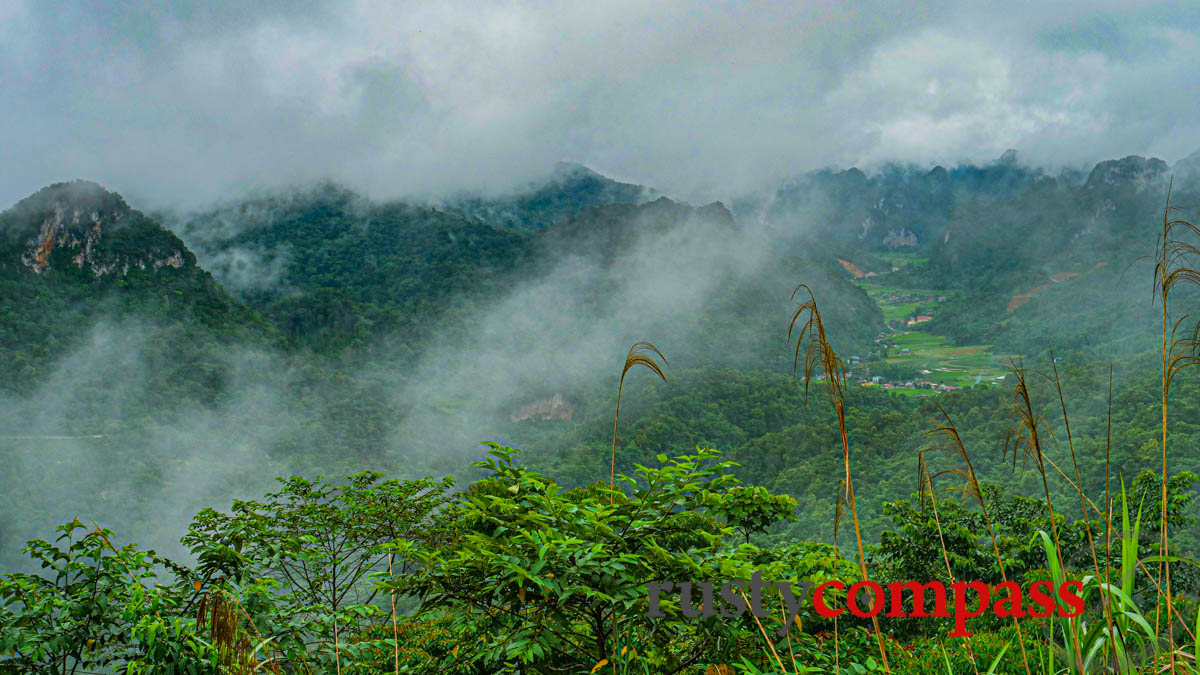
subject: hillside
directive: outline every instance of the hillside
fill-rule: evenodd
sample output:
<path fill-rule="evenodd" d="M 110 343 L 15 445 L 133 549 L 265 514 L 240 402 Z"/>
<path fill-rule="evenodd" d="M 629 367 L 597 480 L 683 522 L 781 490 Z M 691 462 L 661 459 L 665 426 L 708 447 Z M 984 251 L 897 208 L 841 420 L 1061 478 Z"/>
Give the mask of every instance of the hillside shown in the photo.
<path fill-rule="evenodd" d="M 805 229 L 811 235 L 839 248 L 874 253 L 898 250 L 923 250 L 941 234 L 958 204 L 985 197 L 1004 200 L 1021 191 L 1043 175 L 1042 171 L 1019 163 L 1016 151 L 1009 151 L 1000 159 L 985 165 L 961 165 L 948 169 L 939 165 L 929 169 L 891 163 L 883 165 L 869 175 L 857 168 L 816 171 L 783 183 L 764 197 L 742 199 L 738 210 L 739 218 L 754 218 Z"/>
<path fill-rule="evenodd" d="M 523 263 L 527 244 L 525 236 L 429 208 L 401 203 L 375 204 L 339 186 L 324 184 L 307 191 L 253 197 L 193 216 L 178 226 L 182 236 L 195 244 L 205 263 L 229 289 L 269 319 L 294 343 L 328 353 L 352 345 L 363 346 L 386 334 L 410 334 L 413 343 L 425 338 L 424 325 L 443 314 L 447 306 L 495 293 Z"/>
<path fill-rule="evenodd" d="M 759 216 L 780 224 L 794 222 L 833 247 L 840 258 L 864 275 L 897 272 L 886 283 L 911 288 L 940 289 L 953 296 L 925 329 L 962 345 L 987 343 L 1006 353 L 1037 353 L 1052 343 L 1061 349 L 1115 348 L 1127 355 L 1151 348 L 1152 309 L 1144 305 L 1149 292 L 1143 281 L 1148 277 L 1169 183 L 1176 176 L 1172 202 L 1185 208 L 1175 215 L 1194 218 L 1195 197 L 1200 187 L 1190 158 L 1173 169 L 1161 160 L 1134 156 L 1100 162 L 1088 172 L 1064 171 L 1053 174 L 1019 165 L 1013 152 L 1004 157 L 988 166 L 925 170 L 888 165 L 869 177 L 860 171 L 818 172 L 781 187 Z"/>
<path fill-rule="evenodd" d="M 1148 304 L 1148 270 L 1129 263 L 1151 249 L 1167 176 L 1161 163 L 1131 158 L 1101 164 L 1086 177 L 1050 177 L 1008 158 L 990 166 L 918 173 L 892 166 L 874 177 L 854 170 L 812 176 L 809 196 L 777 204 L 770 218 L 735 216 L 720 203 L 697 207 L 666 199 L 588 207 L 532 233 L 407 202 L 377 203 L 333 183 L 231 201 L 171 223 L 178 237 L 95 184 L 53 185 L 3 213 L 3 342 L 11 434 L 52 436 L 122 429 L 105 443 L 121 443 L 146 463 L 150 491 L 163 484 L 162 426 L 178 425 L 193 408 L 237 438 L 230 469 L 251 452 L 298 470 L 369 463 L 405 472 L 451 472 L 475 456 L 481 438 L 502 438 L 558 465 L 592 466 L 609 433 L 603 420 L 612 406 L 613 363 L 635 340 L 650 339 L 668 355 L 672 370 L 702 379 L 720 372 L 740 373 L 747 391 L 792 372 L 794 354 L 785 337 L 795 284 L 811 285 L 825 315 L 831 341 L 849 363 L 853 383 L 892 384 L 908 397 L 985 384 L 1004 387 L 1009 357 L 1027 355 L 1034 364 L 1050 343 L 1063 358 L 1089 361 L 1100 348 L 1132 357 L 1149 350 L 1154 308 Z M 718 409 L 736 405 L 736 396 L 719 405 L 694 397 L 668 416 L 630 402 L 629 428 L 655 429 L 652 443 L 626 435 L 620 450 L 630 460 L 678 442 L 747 448 L 787 429 L 741 417 L 723 432 L 699 435 L 680 419 L 705 419 L 722 430 Z M 822 239 L 839 221 L 773 221 L 827 201 L 821 183 L 837 184 L 851 202 L 887 210 L 889 227 L 917 234 L 917 244 L 892 248 L 870 237 L 839 243 Z M 68 418 L 52 414 L 33 426 L 15 421 L 41 406 L 82 411 Z M 905 417 L 922 401 L 867 397 Z M 788 407 L 796 425 L 819 424 L 820 411 Z M 208 446 L 191 428 L 171 442 Z M 22 440 L 18 454 L 40 452 L 37 442 Z M 1181 179 L 1175 190 L 1182 200 L 1193 184 Z M 63 389 L 79 373 L 89 373 L 80 386 Z M 904 433 L 911 446 L 921 437 L 914 426 Z M 663 392 L 648 385 L 647 406 Z M 591 471 L 568 471 L 580 481 Z"/>
<path fill-rule="evenodd" d="M 547 179 L 534 182 L 505 196 L 487 197 L 465 195 L 444 201 L 442 208 L 447 212 L 490 223 L 496 226 L 518 230 L 536 230 L 544 228 L 593 208 L 615 204 L 637 204 L 653 198 L 656 191 L 645 187 L 613 180 L 581 165 L 563 162 L 556 165 Z"/>
<path fill-rule="evenodd" d="M 245 341 L 265 345 L 278 341 L 272 327 L 224 291 L 208 273 L 197 266 L 195 256 L 178 237 L 130 206 L 119 196 L 93 183 L 79 181 L 49 186 L 0 214 L 0 351 L 0 388 L 24 393 L 33 389 L 96 323 L 105 319 L 134 316 L 172 332 L 179 345 L 164 345 L 160 357 L 171 368 L 154 376 L 183 390 L 194 381 L 197 363 L 205 357 L 193 347 Z"/>
<path fill-rule="evenodd" d="M 559 274 L 577 258 L 599 267 L 580 291 L 595 299 L 611 292 L 614 275 L 638 276 L 655 268 L 655 262 L 641 256 L 645 245 L 675 246 L 666 257 L 676 286 L 691 274 L 736 279 L 739 292 L 756 295 L 727 300 L 742 312 L 768 308 L 775 314 L 786 311 L 787 296 L 805 265 L 820 265 L 821 271 L 813 283 L 848 301 L 830 302 L 830 315 L 859 346 L 869 343 L 871 329 L 855 318 L 874 308 L 839 277 L 830 277 L 821 256 L 793 250 L 788 258 L 763 251 L 762 233 L 737 227 L 730 213 L 720 203 L 697 208 L 662 198 L 643 204 L 625 203 L 575 209 L 573 215 L 533 233 L 513 232 L 503 222 L 485 222 L 403 202 L 376 203 L 330 183 L 308 191 L 254 197 L 186 218 L 176 226 L 222 283 L 273 323 L 296 344 L 321 353 L 335 353 L 351 345 L 360 350 L 387 338 L 393 350 L 414 354 L 435 330 L 461 331 L 461 325 L 509 293 Z M 542 212 L 536 204 L 519 202 L 510 211 L 531 218 Z M 754 267 L 739 268 L 740 261 L 721 254 L 738 251 L 755 258 Z M 776 361 L 758 348 L 744 365 Z M 568 193 L 576 188 L 569 182 L 561 187 Z M 715 357 L 721 350 L 714 346 L 707 354 Z M 762 264 L 764 254 L 774 262 Z"/>

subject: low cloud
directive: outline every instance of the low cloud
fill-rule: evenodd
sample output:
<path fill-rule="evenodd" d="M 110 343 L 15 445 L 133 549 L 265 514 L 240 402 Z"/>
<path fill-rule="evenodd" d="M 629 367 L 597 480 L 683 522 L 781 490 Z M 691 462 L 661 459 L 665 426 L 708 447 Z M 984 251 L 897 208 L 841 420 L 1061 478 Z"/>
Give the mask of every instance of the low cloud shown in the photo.
<path fill-rule="evenodd" d="M 201 12 L 182 2 L 60 7 L 19 0 L 0 11 L 0 83 L 7 96 L 0 123 L 5 160 L 0 168 L 0 202 L 9 203 L 47 183 L 80 176 L 98 180 L 143 204 L 201 204 L 242 190 L 320 178 L 340 180 L 378 198 L 503 189 L 542 174 L 557 160 L 574 160 L 697 202 L 726 198 L 810 168 L 898 160 L 922 163 L 990 160 L 1012 146 L 1036 164 L 1082 164 L 1131 153 L 1157 154 L 1172 162 L 1200 146 L 1200 128 L 1189 87 L 1200 61 L 1200 11 L 1171 3 L 1076 3 L 995 7 L 916 3 L 713 4 L 612 2 L 599 6 L 510 3 L 407 3 L 391 6 L 348 0 L 289 3 L 218 3 Z"/>

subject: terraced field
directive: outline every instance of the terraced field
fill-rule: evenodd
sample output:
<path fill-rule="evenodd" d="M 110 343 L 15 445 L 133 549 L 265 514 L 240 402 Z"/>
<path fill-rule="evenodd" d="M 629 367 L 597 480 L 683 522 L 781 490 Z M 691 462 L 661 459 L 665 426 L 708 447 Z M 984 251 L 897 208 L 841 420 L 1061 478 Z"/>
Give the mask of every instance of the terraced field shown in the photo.
<path fill-rule="evenodd" d="M 910 264 L 921 266 L 927 261 L 927 257 L 920 256 L 916 254 L 904 252 L 889 252 L 878 254 L 878 257 L 892 265 L 893 267 L 902 268 Z"/>
<path fill-rule="evenodd" d="M 952 294 L 947 290 L 909 288 L 888 284 L 888 274 L 855 280 L 880 307 L 885 318 L 880 341 L 888 345 L 887 364 L 902 365 L 917 374 L 916 382 L 928 382 L 938 386 L 965 387 L 1003 382 L 1007 374 L 1007 358 L 992 352 L 990 345 L 953 345 L 944 337 L 920 330 L 922 322 L 936 314 L 943 300 Z M 890 391 L 904 395 L 927 395 L 934 393 L 930 389 L 898 386 L 903 383 L 892 383 Z M 896 258 L 893 264 L 920 264 L 924 260 L 904 254 L 888 254 Z"/>
<path fill-rule="evenodd" d="M 1007 373 L 1005 360 L 993 354 L 989 345 L 956 346 L 949 344 L 945 337 L 919 331 L 904 331 L 893 334 L 890 338 L 898 347 L 889 350 L 888 363 L 905 365 L 917 370 L 925 381 L 959 387 L 969 387 L 983 383 L 996 383 L 1004 380 Z"/>
<path fill-rule="evenodd" d="M 945 297 L 948 292 L 931 289 L 920 289 L 904 288 L 888 285 L 879 277 L 875 277 L 870 280 L 856 280 L 857 285 L 864 289 L 883 311 L 885 325 L 896 320 L 903 320 L 923 310 L 934 311 L 938 297 Z"/>

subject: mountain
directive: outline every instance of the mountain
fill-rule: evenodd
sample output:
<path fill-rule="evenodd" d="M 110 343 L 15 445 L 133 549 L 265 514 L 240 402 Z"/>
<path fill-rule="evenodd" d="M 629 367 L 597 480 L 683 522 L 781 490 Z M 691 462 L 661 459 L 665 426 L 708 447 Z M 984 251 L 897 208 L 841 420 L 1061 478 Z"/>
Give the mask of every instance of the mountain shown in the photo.
<path fill-rule="evenodd" d="M 1175 175 L 1174 205 L 1195 204 L 1200 152 L 1171 167 L 1161 159 L 1132 156 L 1099 162 L 1089 171 L 1065 170 L 1054 173 L 1023 165 L 1013 150 L 988 165 L 925 169 L 889 163 L 869 175 L 857 169 L 815 172 L 780 186 L 766 199 L 740 201 L 739 220 L 757 220 L 778 228 L 802 231 L 807 240 L 827 248 L 861 272 L 885 272 L 904 261 L 921 261 L 901 276 L 909 288 L 941 289 L 953 296 L 927 328 L 962 344 L 988 343 L 1009 352 L 1041 351 L 1051 342 L 1060 347 L 1107 348 L 1117 343 L 1134 352 L 1147 347 L 1152 316 L 1144 304 L 1145 288 L 1131 289 L 1129 278 L 1148 278 L 1145 261 L 1152 258 L 1171 176 Z"/>
<path fill-rule="evenodd" d="M 853 353 L 870 351 L 878 309 L 834 267 L 839 258 L 864 271 L 890 269 L 891 253 L 904 253 L 923 263 L 907 273 L 914 286 L 957 291 L 929 327 L 961 344 L 988 342 L 1009 350 L 1029 350 L 1028 336 L 1039 335 L 1066 345 L 1099 345 L 1131 336 L 1080 314 L 1138 316 L 1120 275 L 1140 256 L 1152 253 L 1155 222 L 1161 214 L 1169 168 L 1162 160 L 1132 156 L 1099 163 L 1087 174 L 1052 174 L 1022 165 L 1013 151 L 988 165 L 925 169 L 890 164 L 869 175 L 859 170 L 819 171 L 783 185 L 752 208 L 743 200 L 732 213 L 719 203 L 697 208 L 662 197 L 640 202 L 649 191 L 605 178 L 578 165 L 560 165 L 552 178 L 501 201 L 467 197 L 440 208 L 408 202 L 375 202 L 329 182 L 301 190 L 255 195 L 171 222 L 179 237 L 97 185 L 81 182 L 51 186 L 4 213 L 0 273 L 8 290 L 0 306 L 17 320 L 4 325 L 12 372 L 37 373 L 99 316 L 136 314 L 157 321 L 184 323 L 230 339 L 279 340 L 326 357 L 350 349 L 364 359 L 382 342 L 411 361 L 438 332 L 463 336 L 474 316 L 521 285 L 564 272 L 563 261 L 587 261 L 605 272 L 590 283 L 589 302 L 615 297 L 624 275 L 660 286 L 719 284 L 729 290 L 698 311 L 680 311 L 708 355 L 721 352 L 718 335 L 746 335 L 745 326 L 766 330 L 789 303 L 778 301 L 797 283 L 815 277 L 831 321 Z M 1186 194 L 1193 158 L 1179 162 L 1180 194 Z M 738 341 L 748 354 L 770 354 L 768 346 Z M 631 263 L 663 272 L 656 277 L 624 269 Z M 736 362 L 739 368 L 767 362 L 754 355 Z M 1110 289 L 1084 304 L 1079 293 Z M 707 329 L 690 322 L 703 315 Z"/>
<path fill-rule="evenodd" d="M 203 342 L 255 341 L 266 345 L 277 339 L 271 326 L 224 291 L 212 276 L 197 266 L 195 256 L 177 236 L 126 203 L 120 196 L 86 181 L 50 185 L 0 214 L 0 340 L 0 388 L 27 390 L 96 323 L 102 319 L 135 317 L 182 335 L 204 336 Z M 181 375 L 188 381 L 187 366 L 200 358 L 195 350 L 179 349 L 170 375 Z"/>
<path fill-rule="evenodd" d="M 1085 171 L 1048 174 L 1007 156 L 983 167 L 819 171 L 753 204 L 692 206 L 666 198 L 592 205 L 548 193 L 548 203 L 573 203 L 566 215 L 532 229 L 516 229 L 512 220 L 401 201 L 377 202 L 333 183 L 249 196 L 183 217 L 150 218 L 93 183 L 55 184 L 0 215 L 0 482 L 19 488 L 0 496 L 0 542 L 10 550 L 76 512 L 139 537 L 167 520 L 172 532 L 203 505 L 226 506 L 231 495 L 261 494 L 275 474 L 342 475 L 368 467 L 396 476 L 455 473 L 467 477 L 484 438 L 523 448 L 526 461 L 574 486 L 608 478 L 616 387 L 628 345 L 649 338 L 669 357 L 666 383 L 639 368 L 626 379 L 616 450 L 617 471 L 709 444 L 741 464 L 737 474 L 799 498 L 798 521 L 781 535 L 828 539 L 842 454 L 830 411 L 792 370 L 795 354 L 786 323 L 806 296 L 790 297 L 798 283 L 810 284 L 824 314 L 828 337 L 851 370 L 845 400 L 860 484 L 881 500 L 910 494 L 912 466 L 940 403 L 956 416 L 971 447 L 982 447 L 1009 425 L 1010 380 L 975 378 L 1023 353 L 1032 367 L 1048 366 L 1037 352 L 1051 343 L 1072 369 L 1064 378 L 1077 443 L 1103 444 L 1107 360 L 1118 357 L 1113 465 L 1152 455 L 1156 398 L 1149 274 L 1137 257 L 1152 254 L 1170 169 L 1151 159 L 1126 158 Z M 902 328 L 915 342 L 887 345 L 883 318 L 899 311 L 878 298 L 904 294 L 902 316 L 933 313 L 932 320 Z M 981 473 L 1023 495 L 1042 489 L 997 456 L 979 458 Z M 953 393 L 881 386 L 914 379 L 923 370 L 963 380 Z M 863 508 L 864 536 L 873 540 L 887 523 L 880 510 Z M 1195 383 L 1183 379 L 1186 394 L 1170 414 L 1194 420 Z M 932 367 L 891 359 L 908 346 L 931 353 Z M 1040 381 L 1033 385 L 1039 405 L 1057 401 Z M 1083 479 L 1096 486 L 1103 468 L 1088 464 Z"/>
<path fill-rule="evenodd" d="M 450 305 L 497 289 L 521 263 L 526 247 L 526 235 L 427 207 L 399 202 L 374 203 L 340 186 L 325 183 L 309 190 L 257 196 L 190 217 L 178 226 L 182 235 L 197 246 L 206 265 L 240 298 L 270 319 L 289 340 L 324 351 L 366 344 L 382 334 L 402 332 L 417 338 L 423 327 Z"/>
<path fill-rule="evenodd" d="M 545 180 L 531 183 L 505 196 L 497 197 L 463 196 L 446 201 L 442 208 L 448 212 L 491 223 L 496 226 L 520 230 L 537 230 L 574 216 L 588 209 L 613 204 L 637 204 L 655 197 L 655 191 L 645 187 L 613 180 L 578 164 L 562 162 L 556 165 L 550 176 Z"/>
<path fill-rule="evenodd" d="M 858 169 L 816 171 L 782 184 L 765 199 L 745 199 L 739 209 L 739 218 L 753 218 L 802 229 L 810 235 L 836 247 L 877 252 L 917 249 L 932 241 L 949 222 L 948 218 L 958 202 L 979 198 L 1006 199 L 1033 183 L 1043 172 L 1020 164 L 1015 151 L 1008 151 L 999 159 L 983 166 L 961 165 L 949 170 L 941 166 L 926 169 L 892 163 L 883 165 L 870 176 Z"/>
<path fill-rule="evenodd" d="M 546 229 L 537 239 L 542 251 L 554 255 L 565 254 L 596 257 L 610 261 L 627 254 L 639 240 L 664 235 L 673 230 L 683 227 L 702 228 L 691 235 L 701 238 L 710 236 L 716 239 L 734 232 L 736 228 L 733 216 L 719 201 L 702 207 L 695 207 L 660 197 L 654 201 L 641 204 L 615 204 L 587 209 Z"/>
<path fill-rule="evenodd" d="M 25 199 L 0 216 L 7 254 L 19 253 L 20 265 L 37 274 L 64 274 L 71 268 L 87 272 L 97 280 L 115 277 L 127 277 L 131 269 L 140 270 L 195 266 L 194 258 L 178 238 L 131 209 L 120 196 L 106 191 L 98 185 L 84 181 L 52 185 Z"/>
<path fill-rule="evenodd" d="M 1153 185 L 1168 172 L 1168 163 L 1156 158 L 1146 158 L 1132 155 L 1121 159 L 1104 161 L 1097 164 L 1089 175 L 1085 185 L 1086 189 L 1097 190 L 1105 186 L 1112 187 L 1131 187 L 1136 190 L 1144 189 Z"/>
<path fill-rule="evenodd" d="M 1200 190 L 1200 150 L 1197 150 L 1175 164 L 1172 168 L 1173 177 L 1179 187 L 1185 190 L 1193 192 Z"/>
<path fill-rule="evenodd" d="M 187 218 L 178 225 L 181 235 L 196 247 L 205 265 L 244 302 L 270 319 L 294 343 L 327 355 L 352 346 L 359 351 L 386 337 L 395 350 L 414 356 L 433 333 L 462 332 L 472 317 L 516 287 L 558 274 L 563 260 L 589 260 L 603 271 L 590 284 L 588 293 L 597 297 L 613 284 L 612 275 L 636 277 L 655 263 L 638 258 L 639 241 L 676 246 L 670 257 L 676 281 L 695 271 L 726 268 L 721 274 L 741 280 L 737 287 L 770 295 L 737 303 L 739 310 L 770 307 L 776 320 L 788 311 L 787 295 L 800 279 L 793 256 L 789 272 L 769 265 L 762 269 L 736 269 L 738 259 L 726 254 L 746 248 L 748 239 L 762 234 L 740 229 L 729 211 L 719 202 L 697 208 L 662 197 L 641 204 L 619 203 L 577 209 L 574 215 L 534 232 L 518 232 L 505 226 L 406 202 L 376 203 L 337 185 L 325 184 L 306 191 L 257 196 Z M 846 310 L 831 308 L 831 317 L 875 311 L 870 302 L 838 276 L 834 281 L 839 294 L 858 298 Z M 870 337 L 870 324 L 847 320 L 860 346 Z M 636 270 L 610 270 L 620 260 L 636 260 Z M 829 259 L 823 263 L 818 286 L 826 282 Z M 569 201 L 562 194 L 551 201 Z M 569 192 L 574 182 L 561 184 Z"/>
<path fill-rule="evenodd" d="M 1008 351 L 1040 351 L 1053 342 L 1058 348 L 1083 347 L 1139 351 L 1152 346 L 1153 308 L 1147 305 L 1155 246 L 1167 197 L 1168 166 L 1159 159 L 1132 156 L 1098 163 L 1081 186 L 1044 176 L 1007 199 L 977 199 L 957 205 L 940 235 L 928 249 L 928 264 L 923 274 L 933 285 L 961 289 L 961 296 L 970 300 L 950 305 L 931 329 L 946 332 L 964 340 L 996 343 Z M 1181 288 L 1181 299 L 1191 291 Z"/>

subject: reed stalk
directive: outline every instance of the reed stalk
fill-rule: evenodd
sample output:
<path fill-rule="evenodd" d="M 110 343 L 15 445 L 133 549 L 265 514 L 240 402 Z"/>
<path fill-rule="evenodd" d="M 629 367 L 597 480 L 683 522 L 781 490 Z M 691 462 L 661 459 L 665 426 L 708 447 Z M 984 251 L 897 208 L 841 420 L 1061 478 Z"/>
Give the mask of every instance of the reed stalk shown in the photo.
<path fill-rule="evenodd" d="M 628 353 L 620 376 L 612 436 L 612 455 L 610 475 L 610 506 L 615 496 L 612 492 L 615 488 L 615 457 L 618 434 L 618 427 L 624 380 L 631 369 L 640 365 L 650 370 L 665 382 L 665 375 L 660 367 L 653 357 L 655 355 L 662 360 L 664 364 L 669 365 L 666 358 L 658 348 L 648 341 L 639 341 L 631 346 Z"/>
<path fill-rule="evenodd" d="M 1017 419 L 1017 423 L 1009 429 L 1004 445 L 1005 453 L 1012 451 L 1014 466 L 1018 454 L 1022 454 L 1026 459 L 1033 458 L 1042 481 L 1053 539 L 1054 551 L 1058 559 L 1064 562 L 1064 576 L 1066 572 L 1057 524 L 1057 518 L 1046 474 L 1043 444 L 1044 433 L 1053 436 L 1052 431 L 1045 419 L 1034 411 L 1031 396 L 1028 389 L 1027 374 L 1025 368 L 1014 361 L 1010 370 L 1016 380 L 1012 410 L 1013 416 Z M 1083 656 L 1077 633 L 1072 631 L 1071 636 L 1076 665 L 1079 672 L 1083 672 Z"/>
<path fill-rule="evenodd" d="M 1082 487 L 1082 483 L 1070 425 L 1068 413 L 1057 367 L 1057 360 L 1051 347 L 1050 354 L 1055 386 L 1060 402 L 1075 478 L 1075 487 L 1079 495 L 1081 511 L 1083 513 L 1089 550 L 1092 558 L 1096 579 L 1100 579 L 1100 569 L 1093 536 L 1091 516 L 1087 506 L 1087 500 Z M 1101 595 L 1102 609 L 1109 633 L 1113 635 L 1113 622 L 1111 608 L 1105 598 Z"/>
<path fill-rule="evenodd" d="M 1165 590 L 1167 609 L 1167 629 L 1170 648 L 1170 670 L 1175 671 L 1173 628 L 1173 605 L 1169 556 L 1170 548 L 1167 521 L 1168 448 L 1167 439 L 1170 386 L 1175 376 L 1185 368 L 1198 363 L 1197 347 L 1200 334 L 1200 322 L 1188 335 L 1178 336 L 1178 330 L 1186 316 L 1172 323 L 1169 318 L 1169 303 L 1171 292 L 1178 283 L 1185 283 L 1200 286 L 1200 273 L 1190 261 L 1200 259 L 1200 248 L 1184 240 L 1180 235 L 1192 238 L 1200 236 L 1200 228 L 1184 220 L 1172 218 L 1171 194 L 1174 181 L 1168 187 L 1157 249 L 1154 280 L 1157 299 L 1160 304 L 1161 328 L 1161 467 L 1160 555 L 1159 559 L 1160 579 Z M 1160 601 L 1155 621 L 1157 631 L 1162 611 Z"/>
<path fill-rule="evenodd" d="M 952 585 L 957 581 L 951 567 L 937 506 L 937 497 L 933 484 L 933 479 L 928 470 L 925 459 L 925 454 L 922 450 L 918 455 L 918 491 L 921 496 L 928 493 L 939 539 L 939 543 L 947 574 Z M 969 660 L 973 672 L 978 675 L 978 668 L 970 637 L 966 635 L 965 640 Z"/>
<path fill-rule="evenodd" d="M 618 435 L 619 416 L 625 378 L 632 369 L 640 365 L 650 370 L 662 380 L 666 380 L 665 375 L 655 359 L 654 354 L 665 364 L 669 365 L 666 358 L 658 348 L 648 341 L 640 341 L 633 344 L 629 350 L 620 376 L 612 436 L 612 449 L 609 490 L 610 494 L 610 506 L 614 505 L 615 495 L 615 458 Z M 614 603 L 612 614 L 613 625 L 612 656 L 611 663 L 613 672 L 616 673 L 618 634 L 618 614 Z"/>
<path fill-rule="evenodd" d="M 845 415 L 844 398 L 845 374 L 844 363 L 829 343 L 821 314 L 811 288 L 802 283 L 792 292 L 793 301 L 802 290 L 809 296 L 795 311 L 789 324 L 788 339 L 790 345 L 793 333 L 797 333 L 793 373 L 798 373 L 802 346 L 804 350 L 804 376 L 806 397 L 813 374 L 820 371 L 825 377 L 828 397 L 837 417 L 843 455 L 845 490 L 854 528 L 858 554 L 858 563 L 862 579 L 867 582 L 868 576 L 852 478 L 849 443 Z M 881 630 L 877 616 L 871 616 L 885 674 L 891 672 Z M 806 316 L 805 320 L 797 332 L 797 323 Z"/>
<path fill-rule="evenodd" d="M 985 500 L 982 487 L 969 454 L 955 424 L 944 408 L 939 404 L 938 408 L 945 420 L 944 424 L 927 433 L 927 435 L 942 434 L 946 440 L 945 448 L 952 454 L 962 459 L 966 466 L 965 470 L 950 469 L 940 473 L 952 473 L 964 479 L 962 490 L 964 503 L 968 497 L 974 498 L 980 508 L 986 524 L 997 564 L 1000 570 L 1003 583 L 1008 581 L 1006 567 L 998 547 L 998 543 L 990 513 Z M 1023 634 L 1018 616 L 1013 615 L 1013 623 L 1017 636 L 1023 664 L 1027 675 L 1031 675 Z"/>

